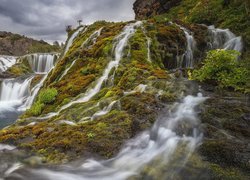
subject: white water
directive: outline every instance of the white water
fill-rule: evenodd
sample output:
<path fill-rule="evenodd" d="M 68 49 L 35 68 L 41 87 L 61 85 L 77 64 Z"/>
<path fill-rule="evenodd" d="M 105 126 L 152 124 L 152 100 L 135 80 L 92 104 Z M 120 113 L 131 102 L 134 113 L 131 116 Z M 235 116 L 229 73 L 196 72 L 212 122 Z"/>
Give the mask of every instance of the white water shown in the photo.
<path fill-rule="evenodd" d="M 2 81 L 0 89 L 0 102 L 3 101 L 15 101 L 22 100 L 29 95 L 29 86 L 31 81 L 33 77 L 30 77 L 23 81 L 18 81 L 15 79 L 6 79 Z"/>
<path fill-rule="evenodd" d="M 112 109 L 116 102 L 117 104 L 117 101 L 112 101 L 109 105 L 105 107 L 100 111 L 96 112 L 91 118 L 91 120 L 93 120 L 101 116 L 103 116 L 109 113 Z"/>
<path fill-rule="evenodd" d="M 151 60 L 151 50 L 150 49 L 152 42 L 151 38 L 147 36 L 147 33 L 145 28 L 143 26 L 142 29 L 147 41 L 147 59 L 149 62 L 153 62 Z"/>
<path fill-rule="evenodd" d="M 55 60 L 57 59 L 57 55 L 53 54 L 30 54 L 32 55 L 27 55 L 28 61 L 32 69 L 35 73 L 46 73 L 50 71 L 54 66 Z"/>
<path fill-rule="evenodd" d="M 151 57 L 151 50 L 150 49 L 152 41 L 148 36 L 146 36 L 147 42 L 147 60 L 150 62 L 152 62 Z"/>
<path fill-rule="evenodd" d="M 84 95 L 84 96 L 75 101 L 69 103 L 63 106 L 59 111 L 60 112 L 65 109 L 66 109 L 74 104 L 86 102 L 88 101 L 95 95 L 99 92 L 104 81 L 107 80 L 110 72 L 113 68 L 117 68 L 121 59 L 122 59 L 124 49 L 126 46 L 129 39 L 135 32 L 137 27 L 141 26 L 143 22 L 139 21 L 138 22 L 127 25 L 123 30 L 121 34 L 120 34 L 115 38 L 117 42 L 115 43 L 113 48 L 115 53 L 115 59 L 109 62 L 109 63 L 105 69 L 103 75 L 98 79 L 94 88 L 88 90 Z"/>
<path fill-rule="evenodd" d="M 80 32 L 84 29 L 86 29 L 86 27 L 82 27 L 80 28 L 73 33 L 69 39 L 66 45 L 63 56 L 65 56 L 69 49 L 72 45 L 74 40 L 77 36 L 79 33 Z"/>
<path fill-rule="evenodd" d="M 242 51 L 243 47 L 242 39 L 239 35 L 239 37 L 237 37 L 228 29 L 223 29 L 215 28 L 214 26 L 210 26 L 208 27 L 209 33 L 209 35 L 211 39 L 209 45 L 211 49 L 221 49 L 232 50 L 236 50 L 240 52 Z"/>
<path fill-rule="evenodd" d="M 17 117 L 21 112 L 19 109 L 25 102 L 27 98 L 30 94 L 29 88 L 31 81 L 34 77 L 30 77 L 24 80 L 12 79 L 6 79 L 1 82 L 0 91 L 0 129 L 5 126 L 10 124 L 14 121 L 15 121 Z"/>
<path fill-rule="evenodd" d="M 34 86 L 31 90 L 31 94 L 30 95 L 27 99 L 26 101 L 19 109 L 23 111 L 30 108 L 34 101 L 39 91 L 43 85 L 49 73 L 49 71 L 40 81 L 39 83 Z M 50 71 L 54 68 L 52 66 L 52 69 Z"/>
<path fill-rule="evenodd" d="M 61 76 L 58 81 L 62 80 L 65 75 L 67 75 L 68 71 L 73 67 L 76 61 L 77 60 L 74 60 L 69 67 L 65 70 Z"/>
<path fill-rule="evenodd" d="M 16 57 L 10 56 L 0 56 L 0 73 L 6 71 L 9 67 L 13 66 L 16 62 Z"/>
<path fill-rule="evenodd" d="M 192 34 L 185 28 L 179 25 L 176 26 L 179 26 L 181 30 L 183 30 L 184 33 L 186 38 L 187 43 L 186 47 L 186 51 L 185 52 L 182 56 L 178 58 L 178 62 L 179 61 L 177 66 L 180 67 L 185 67 L 183 68 L 192 67 L 190 68 L 194 67 L 194 57 L 193 53 L 196 47 L 196 43 L 194 38 Z"/>
<path fill-rule="evenodd" d="M 97 161 L 93 159 L 86 160 L 82 165 L 72 166 L 70 165 L 59 167 L 54 171 L 50 168 L 36 169 L 24 168 L 26 173 L 20 173 L 24 170 L 14 172 L 6 177 L 28 180 L 37 177 L 44 180 L 48 179 L 49 180 L 55 179 L 68 180 L 108 180 L 112 179 L 119 180 L 124 180 L 134 175 L 140 174 L 144 167 L 148 166 L 153 161 L 158 159 L 163 166 L 171 166 L 172 161 L 176 162 L 176 156 L 182 156 L 178 160 L 180 164 L 180 168 L 184 167 L 186 162 L 201 140 L 202 135 L 199 131 L 199 121 L 197 117 L 196 107 L 207 99 L 200 94 L 196 97 L 192 96 L 185 97 L 181 103 L 176 103 L 174 107 L 168 112 L 164 113 L 164 115 L 158 119 L 150 131 L 145 131 L 137 137 L 129 141 L 120 152 L 117 156 L 109 160 L 103 161 Z M 181 132 L 178 128 L 185 124 L 187 128 Z M 178 172 L 178 169 L 177 172 L 171 172 L 171 174 L 164 174 L 165 178 Z M 176 154 L 180 148 L 182 149 L 181 154 Z"/>
<path fill-rule="evenodd" d="M 86 45 L 90 46 L 96 43 L 97 38 L 100 36 L 102 31 L 103 27 L 102 27 L 90 35 L 90 37 L 85 40 L 81 46 L 81 47 L 85 47 Z"/>

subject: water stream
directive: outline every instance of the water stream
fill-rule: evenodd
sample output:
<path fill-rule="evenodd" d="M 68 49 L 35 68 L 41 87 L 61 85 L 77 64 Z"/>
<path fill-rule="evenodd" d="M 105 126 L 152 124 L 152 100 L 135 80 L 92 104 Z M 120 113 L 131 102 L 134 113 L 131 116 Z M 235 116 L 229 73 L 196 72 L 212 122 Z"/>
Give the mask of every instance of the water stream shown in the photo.
<path fill-rule="evenodd" d="M 86 31 L 86 27 L 81 27 L 73 33 L 69 39 L 66 45 L 63 56 L 65 56 L 69 49 L 72 45 L 74 40 L 81 31 L 85 29 Z"/>
<path fill-rule="evenodd" d="M 0 129 L 4 127 L 13 123 L 22 112 L 19 109 L 30 95 L 29 87 L 32 79 L 33 79 L 33 76 L 31 76 L 26 79 L 4 79 L 1 84 L 0 89 Z"/>
<path fill-rule="evenodd" d="M 186 38 L 187 43 L 186 48 L 186 49 L 185 53 L 178 58 L 178 62 L 179 61 L 177 66 L 180 67 L 189 68 L 193 68 L 194 66 L 194 56 L 193 54 L 196 47 L 196 42 L 191 32 L 190 32 L 185 28 L 179 25 L 176 26 L 179 26 L 181 30 L 183 30 L 184 33 Z"/>
<path fill-rule="evenodd" d="M 145 131 L 135 138 L 128 141 L 117 156 L 109 160 L 101 160 L 89 159 L 80 164 L 74 165 L 66 165 L 54 168 L 52 167 L 45 167 L 33 169 L 25 166 L 20 166 L 10 173 L 5 173 L 6 177 L 18 180 L 27 180 L 37 178 L 43 180 L 52 180 L 56 179 L 65 180 L 108 180 L 113 179 L 120 180 L 124 180 L 130 177 L 140 175 L 146 166 L 150 166 L 153 161 L 158 160 L 165 166 L 171 166 L 173 159 L 176 164 L 176 156 L 179 156 L 177 149 L 183 149 L 181 154 L 182 158 L 178 158 L 179 169 L 183 168 L 188 160 L 189 157 L 200 142 L 202 138 L 202 134 L 199 130 L 200 123 L 197 114 L 197 107 L 207 99 L 200 94 L 196 96 L 186 96 L 183 101 L 175 104 L 168 111 L 166 110 L 157 120 L 151 130 Z M 169 178 L 174 172 L 166 172 L 166 174 L 161 174 Z M 186 129 L 180 129 L 185 124 Z"/>
<path fill-rule="evenodd" d="M 0 73 L 5 71 L 10 67 L 16 63 L 16 57 L 10 56 L 0 56 Z"/>
<path fill-rule="evenodd" d="M 221 49 L 232 50 L 236 50 L 240 52 L 242 51 L 243 47 L 242 38 L 240 37 L 241 36 L 237 37 L 228 29 L 223 29 L 215 28 L 214 26 L 210 26 L 208 27 L 209 33 L 210 41 L 209 45 L 210 49 Z"/>
<path fill-rule="evenodd" d="M 137 27 L 141 26 L 143 22 L 139 21 L 138 22 L 130 24 L 126 26 L 125 27 L 121 34 L 120 34 L 115 38 L 116 42 L 113 48 L 115 53 L 115 57 L 114 60 L 110 61 L 106 67 L 103 74 L 97 81 L 95 86 L 87 91 L 84 95 L 84 96 L 63 106 L 59 111 L 59 112 L 65 109 L 66 109 L 74 104 L 86 102 L 88 101 L 95 95 L 99 92 L 104 81 L 107 80 L 110 73 L 113 68 L 117 68 L 121 59 L 122 59 L 124 49 L 126 46 L 129 39 L 135 32 Z"/>
<path fill-rule="evenodd" d="M 27 55 L 28 61 L 33 71 L 38 74 L 41 73 L 48 73 L 54 66 L 56 58 L 57 60 L 57 55 L 53 54 L 30 54 L 32 55 Z"/>

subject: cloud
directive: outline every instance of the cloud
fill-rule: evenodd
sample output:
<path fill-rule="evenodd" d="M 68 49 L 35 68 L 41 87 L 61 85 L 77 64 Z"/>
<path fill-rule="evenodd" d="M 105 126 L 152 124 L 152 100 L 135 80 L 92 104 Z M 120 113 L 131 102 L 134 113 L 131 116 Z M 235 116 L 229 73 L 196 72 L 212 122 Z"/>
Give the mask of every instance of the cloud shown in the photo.
<path fill-rule="evenodd" d="M 40 40 L 41 39 L 51 42 L 56 40 L 63 41 L 66 39 L 65 25 L 76 25 L 78 19 L 82 19 L 84 24 L 90 24 L 97 20 L 118 21 L 125 21 L 134 19 L 134 13 L 132 7 L 132 5 L 135 0 L 66 0 L 1 0 L 0 7 L 0 31 L 8 31 L 21 34 L 35 38 Z"/>

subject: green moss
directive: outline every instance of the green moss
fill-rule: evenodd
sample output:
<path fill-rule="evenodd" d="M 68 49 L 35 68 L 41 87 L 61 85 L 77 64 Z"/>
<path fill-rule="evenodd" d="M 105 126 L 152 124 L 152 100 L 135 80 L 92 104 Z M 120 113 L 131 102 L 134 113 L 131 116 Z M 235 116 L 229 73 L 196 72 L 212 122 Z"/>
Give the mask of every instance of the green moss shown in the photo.
<path fill-rule="evenodd" d="M 13 76 L 18 77 L 16 76 L 21 76 L 32 73 L 33 72 L 31 68 L 27 59 L 28 58 L 23 57 L 25 58 L 20 58 L 18 62 L 12 66 L 6 71 L 7 73 L 12 75 Z"/>
<path fill-rule="evenodd" d="M 33 116 L 37 116 L 41 115 L 42 111 L 44 107 L 44 104 L 38 101 L 39 102 L 35 102 L 32 106 L 27 112 L 27 114 Z"/>
<path fill-rule="evenodd" d="M 54 88 L 47 88 L 49 89 L 45 89 L 40 92 L 38 99 L 38 101 L 44 104 L 49 104 L 53 102 L 58 94 L 57 90 Z"/>

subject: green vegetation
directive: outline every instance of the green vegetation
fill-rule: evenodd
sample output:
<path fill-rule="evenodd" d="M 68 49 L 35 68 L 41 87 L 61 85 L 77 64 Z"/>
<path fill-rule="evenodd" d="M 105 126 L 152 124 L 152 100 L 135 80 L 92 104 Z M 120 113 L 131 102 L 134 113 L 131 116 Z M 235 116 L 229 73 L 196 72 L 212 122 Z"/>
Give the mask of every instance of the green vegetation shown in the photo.
<path fill-rule="evenodd" d="M 23 57 L 25 58 L 20 58 L 18 62 L 8 69 L 6 72 L 11 75 L 15 77 L 22 76 L 33 72 L 27 59 L 28 58 Z"/>
<path fill-rule="evenodd" d="M 46 104 L 52 103 L 55 99 L 58 94 L 57 89 L 53 88 L 47 88 L 49 89 L 42 90 L 39 95 L 38 100 L 40 102 Z"/>
<path fill-rule="evenodd" d="M 47 88 L 49 89 L 45 89 L 41 91 L 38 97 L 38 99 L 27 112 L 27 115 L 36 116 L 37 116 L 41 115 L 43 110 L 44 110 L 45 106 L 46 105 L 50 104 L 55 101 L 57 94 L 58 96 L 58 91 L 54 88 Z"/>
<path fill-rule="evenodd" d="M 224 0 L 182 0 L 180 5 L 172 8 L 165 14 L 153 17 L 157 22 L 163 22 L 169 20 L 169 19 L 174 20 L 180 20 L 187 23 L 194 23 L 212 25 L 212 24 L 218 27 L 224 28 L 228 28 L 238 35 L 242 35 L 246 46 L 249 50 L 250 46 L 250 20 L 249 22 L 250 16 L 250 6 L 249 1 L 243 0 L 232 0 L 226 5 L 224 4 Z"/>
<path fill-rule="evenodd" d="M 44 104 L 38 101 L 37 103 L 36 101 L 28 111 L 27 113 L 33 116 L 39 116 L 41 114 L 44 107 Z"/>
<path fill-rule="evenodd" d="M 236 51 L 228 50 L 213 50 L 208 52 L 207 56 L 203 63 L 204 65 L 200 69 L 196 70 L 193 71 L 191 78 L 202 82 L 207 81 L 205 82 L 216 83 L 219 87 L 224 88 L 235 88 L 233 89 L 242 91 L 246 90 L 246 85 L 249 80 L 248 71 L 246 68 L 241 66 L 237 59 L 240 54 Z"/>

